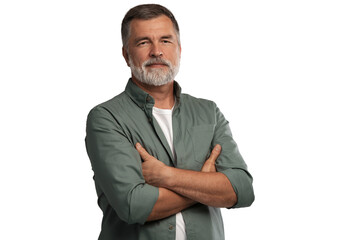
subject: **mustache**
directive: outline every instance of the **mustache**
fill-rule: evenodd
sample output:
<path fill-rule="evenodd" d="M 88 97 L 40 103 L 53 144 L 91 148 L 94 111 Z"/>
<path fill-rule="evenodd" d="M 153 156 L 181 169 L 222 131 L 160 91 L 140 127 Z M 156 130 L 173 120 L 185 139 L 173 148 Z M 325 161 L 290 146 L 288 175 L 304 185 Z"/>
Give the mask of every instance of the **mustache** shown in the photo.
<path fill-rule="evenodd" d="M 170 67 L 172 66 L 171 62 L 167 60 L 160 58 L 152 58 L 148 60 L 143 63 L 143 66 L 149 66 L 153 64 L 162 64 L 167 66 Z"/>

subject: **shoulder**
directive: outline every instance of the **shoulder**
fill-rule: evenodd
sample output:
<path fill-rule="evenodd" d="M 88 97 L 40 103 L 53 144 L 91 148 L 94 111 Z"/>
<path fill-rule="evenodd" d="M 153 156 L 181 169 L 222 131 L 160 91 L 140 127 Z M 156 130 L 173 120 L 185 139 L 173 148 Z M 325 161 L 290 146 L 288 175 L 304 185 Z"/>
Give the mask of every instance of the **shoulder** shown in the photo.
<path fill-rule="evenodd" d="M 112 113 L 117 111 L 121 109 L 130 99 L 129 98 L 125 92 L 123 92 L 110 99 L 95 106 L 90 110 L 89 115 L 98 112 L 108 112 Z"/>
<path fill-rule="evenodd" d="M 90 111 L 88 115 L 88 118 L 97 116 L 108 115 L 114 115 L 119 113 L 126 105 L 130 100 L 126 93 L 124 92 L 123 92 L 118 95 L 112 98 L 93 107 Z"/>

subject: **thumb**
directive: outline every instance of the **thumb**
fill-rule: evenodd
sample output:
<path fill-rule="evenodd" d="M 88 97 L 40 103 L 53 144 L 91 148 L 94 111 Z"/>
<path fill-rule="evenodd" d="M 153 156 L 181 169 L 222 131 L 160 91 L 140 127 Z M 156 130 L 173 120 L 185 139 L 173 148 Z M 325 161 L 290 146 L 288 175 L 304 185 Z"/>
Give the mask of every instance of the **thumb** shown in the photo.
<path fill-rule="evenodd" d="M 140 155 L 143 160 L 146 161 L 150 160 L 150 159 L 152 156 L 142 147 L 140 143 L 136 143 L 136 146 L 135 144 L 136 149 Z"/>
<path fill-rule="evenodd" d="M 216 159 L 217 159 L 221 152 L 221 146 L 218 144 L 216 144 L 211 153 L 209 158 L 207 159 L 210 161 L 214 163 L 215 163 Z"/>

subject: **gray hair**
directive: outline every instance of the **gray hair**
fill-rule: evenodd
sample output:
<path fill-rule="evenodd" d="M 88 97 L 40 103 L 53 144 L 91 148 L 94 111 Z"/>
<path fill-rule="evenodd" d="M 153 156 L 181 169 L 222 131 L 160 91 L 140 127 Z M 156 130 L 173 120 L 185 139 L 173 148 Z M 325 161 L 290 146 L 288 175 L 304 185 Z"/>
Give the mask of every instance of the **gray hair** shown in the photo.
<path fill-rule="evenodd" d="M 164 7 L 160 5 L 156 4 L 142 4 L 144 5 L 139 5 L 130 9 L 126 14 L 122 22 L 122 25 L 121 30 L 123 46 L 127 49 L 129 37 L 130 37 L 130 24 L 133 19 L 137 19 L 148 20 L 164 15 L 170 18 L 173 24 L 177 37 L 179 45 L 180 45 L 180 40 L 179 27 L 177 22 L 174 16 L 171 11 Z"/>

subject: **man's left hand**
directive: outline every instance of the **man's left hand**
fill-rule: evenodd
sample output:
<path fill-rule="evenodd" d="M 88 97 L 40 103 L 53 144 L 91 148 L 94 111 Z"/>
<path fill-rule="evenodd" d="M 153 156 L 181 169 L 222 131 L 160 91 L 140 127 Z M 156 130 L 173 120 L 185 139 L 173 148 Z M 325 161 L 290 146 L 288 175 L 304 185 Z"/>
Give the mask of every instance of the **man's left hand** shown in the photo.
<path fill-rule="evenodd" d="M 165 164 L 149 154 L 139 143 L 136 143 L 136 148 L 140 155 L 143 160 L 142 167 L 142 171 L 145 181 L 152 186 L 161 187 L 164 185 L 164 181 L 166 177 L 169 173 L 169 169 L 170 167 L 166 165 Z"/>

